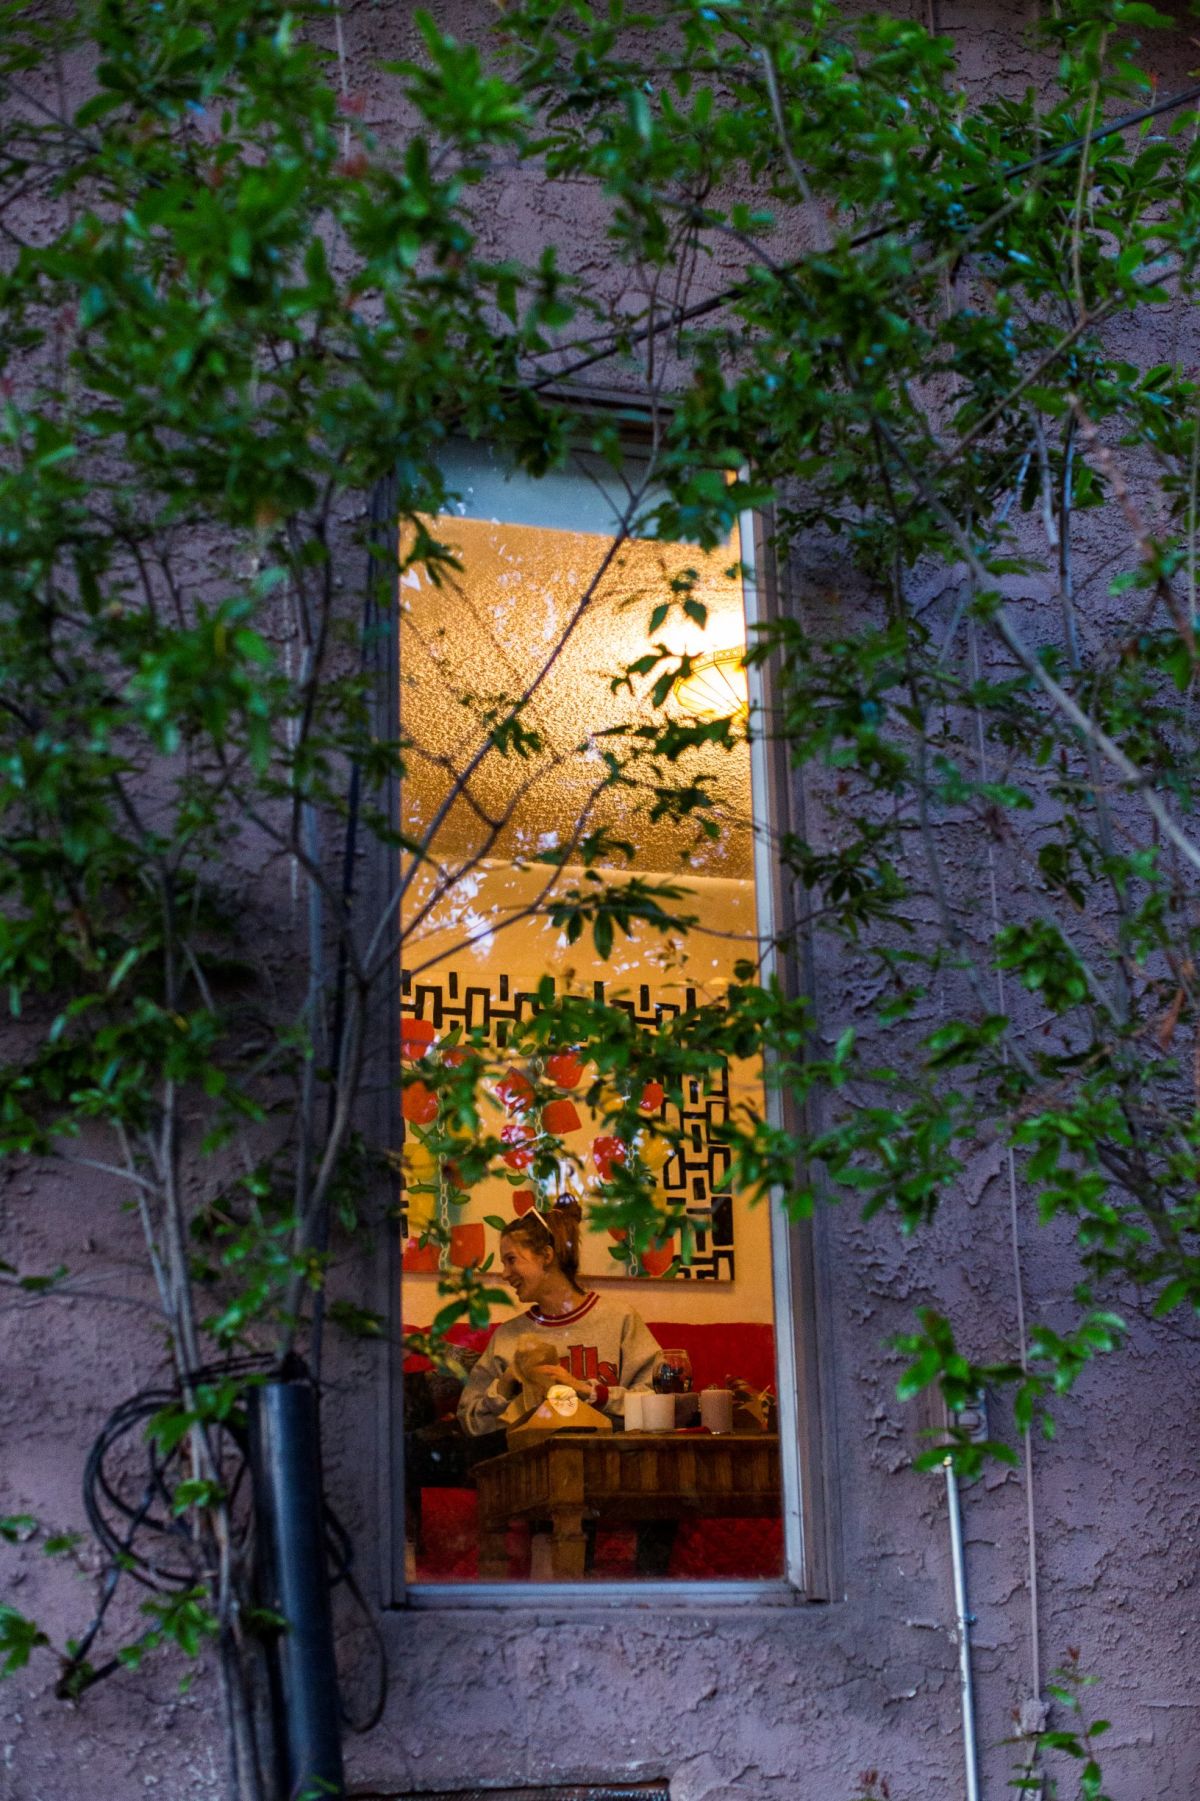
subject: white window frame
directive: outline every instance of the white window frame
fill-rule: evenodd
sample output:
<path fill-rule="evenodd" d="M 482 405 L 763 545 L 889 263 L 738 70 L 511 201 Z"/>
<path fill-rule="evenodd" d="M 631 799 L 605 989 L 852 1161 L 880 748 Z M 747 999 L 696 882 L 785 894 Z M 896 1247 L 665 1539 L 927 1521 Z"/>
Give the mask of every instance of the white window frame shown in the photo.
<path fill-rule="evenodd" d="M 394 1190 L 378 1198 L 375 1303 L 389 1323 L 380 1375 L 379 1499 L 381 1602 L 387 1609 L 503 1608 L 551 1612 L 627 1606 L 666 1608 L 781 1606 L 840 1599 L 839 1554 L 831 1427 L 828 1304 L 819 1220 L 790 1221 L 777 1194 L 771 1197 L 771 1243 L 785 1569 L 777 1579 L 600 1579 L 579 1583 L 522 1581 L 414 1584 L 405 1580 L 404 1442 L 400 1249 Z M 812 993 L 811 958 L 806 938 L 796 932 L 791 892 L 767 834 L 756 830 L 753 853 L 759 938 L 772 948 L 781 941 L 797 948 L 785 958 L 769 948 L 763 968 L 791 993 Z M 801 801 L 784 746 L 758 733 L 751 743 L 751 791 L 754 822 L 770 821 L 777 832 L 796 829 Z M 739 516 L 747 633 L 773 618 L 780 598 L 770 545 L 770 518 L 748 511 Z M 377 1084 L 365 1124 L 372 1142 L 388 1148 L 396 1144 L 399 1124 L 399 986 L 384 983 L 376 1004 L 386 1011 L 371 1039 L 386 1042 L 389 1080 Z M 399 692 L 395 631 L 377 619 L 371 641 L 381 725 L 391 737 L 398 714 Z M 384 482 L 372 501 L 375 579 L 384 574 L 379 558 L 395 534 L 395 486 Z M 773 657 L 748 669 L 751 716 L 765 717 L 773 684 Z M 767 1112 L 772 1124 L 787 1127 L 795 1102 L 767 1080 Z M 377 869 L 368 885 L 382 896 L 394 891 L 393 871 Z M 382 798 L 398 818 L 398 783 Z M 627 400 L 620 404 L 624 421 L 631 415 Z"/>

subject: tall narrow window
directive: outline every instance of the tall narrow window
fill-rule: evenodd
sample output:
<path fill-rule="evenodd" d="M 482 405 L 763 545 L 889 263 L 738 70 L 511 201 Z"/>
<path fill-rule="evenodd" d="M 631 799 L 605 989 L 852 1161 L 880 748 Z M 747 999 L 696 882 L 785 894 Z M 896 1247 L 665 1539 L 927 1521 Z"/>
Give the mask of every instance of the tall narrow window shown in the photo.
<path fill-rule="evenodd" d="M 742 572 L 737 534 L 711 551 L 646 535 L 655 500 L 636 458 L 619 473 L 591 457 L 535 482 L 466 447 L 445 460 L 453 508 L 427 525 L 451 559 L 432 565 L 402 538 L 400 688 L 406 774 L 402 790 L 403 1319 L 406 1332 L 406 1499 L 410 1581 L 775 1578 L 783 1571 L 770 1216 L 732 1181 L 731 1127 L 763 1111 L 761 1069 L 719 1046 L 723 999 L 759 960 Z"/>

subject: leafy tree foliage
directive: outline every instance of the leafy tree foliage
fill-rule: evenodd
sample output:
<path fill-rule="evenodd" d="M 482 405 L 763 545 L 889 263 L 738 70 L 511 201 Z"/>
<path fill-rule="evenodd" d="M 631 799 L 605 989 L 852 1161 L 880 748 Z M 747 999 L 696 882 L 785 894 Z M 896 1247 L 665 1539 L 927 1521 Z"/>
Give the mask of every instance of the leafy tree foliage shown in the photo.
<path fill-rule="evenodd" d="M 844 1195 L 915 1233 L 955 1196 L 972 1151 L 998 1145 L 1046 1219 L 1068 1221 L 1079 1249 L 1078 1315 L 979 1368 L 936 1312 L 914 1322 L 903 1392 L 939 1382 L 951 1404 L 1007 1380 L 1025 1425 L 1124 1333 L 1117 1285 L 1163 1314 L 1200 1307 L 1196 773 L 1196 522 L 1200 411 L 1181 345 L 1200 241 L 1194 111 L 1156 100 L 1134 40 L 1168 23 L 1140 0 L 1061 0 L 1039 43 L 1053 91 L 965 96 L 950 43 L 895 17 L 848 17 L 824 0 L 513 1 L 462 44 L 421 14 L 417 52 L 380 70 L 395 131 L 371 125 L 332 8 L 257 0 L 85 0 L 49 26 L 15 3 L 2 15 L 0 543 L 0 961 L 15 1046 L 0 1070 L 0 1143 L 7 1155 L 59 1153 L 117 1178 L 140 1220 L 178 1378 L 154 1426 L 165 1450 L 190 1448 L 175 1494 L 193 1561 L 126 1662 L 168 1638 L 192 1653 L 215 1636 L 227 1679 L 234 1793 L 262 1792 L 241 1676 L 254 1629 L 221 1450 L 252 1372 L 310 1337 L 338 1230 L 356 1228 L 376 1149 L 355 1134 L 372 1000 L 402 949 L 395 897 L 373 916 L 332 870 L 349 815 L 405 868 L 430 859 L 432 838 L 399 832 L 385 802 L 411 748 L 377 717 L 345 569 L 351 540 L 383 633 L 392 625 L 395 532 L 431 579 L 455 574 L 429 523 L 450 503 L 439 451 L 452 435 L 486 442 L 536 476 L 583 447 L 618 466 L 619 427 L 563 401 L 572 381 L 599 374 L 638 395 L 651 432 L 651 475 L 624 528 L 717 547 L 744 508 L 770 504 L 778 558 L 797 574 L 749 653 L 769 670 L 771 706 L 749 726 L 785 745 L 809 822 L 775 841 L 791 902 L 769 976 L 750 958 L 720 1009 L 696 1009 L 647 1043 L 611 1010 L 547 992 L 527 1047 L 535 1073 L 556 1045 L 587 1044 L 611 1136 L 634 1141 L 647 1081 L 673 1088 L 729 1055 L 766 1055 L 781 1108 L 736 1122 L 734 1180 L 747 1195 L 778 1191 L 795 1215 Z M 685 729 L 664 704 L 683 664 L 660 644 L 669 615 L 703 612 L 684 584 L 649 611 L 645 654 L 613 679 L 652 684 L 647 708 L 607 746 L 602 783 L 627 791 L 629 814 L 722 828 L 688 757 L 719 761 L 746 729 L 734 718 Z M 497 261 L 480 234 L 488 183 L 515 166 L 593 194 L 615 276 L 611 288 L 544 247 Z M 465 1042 L 453 1063 L 415 1057 L 403 1080 L 433 1096 L 423 1146 L 464 1193 L 513 1148 L 479 1098 L 487 1047 Z M 686 931 L 686 881 L 569 883 L 564 870 L 543 907 L 605 957 L 629 926 Z M 615 1163 L 599 1218 L 645 1246 L 663 1229 L 637 1158 Z M 519 762 L 537 750 L 527 694 L 503 694 L 480 712 L 478 757 Z M 800 973 L 814 945 L 819 962 L 869 972 L 870 1007 L 815 1017 Z M 262 947 L 293 871 L 310 929 L 265 981 Z M 440 1321 L 487 1317 L 488 1271 L 447 1273 Z M 12 1669 L 41 1647 L 39 1628 L 4 1608 L 0 1644 Z M 3 1280 L 33 1294 L 74 1274 L 4 1268 Z M 86 1644 L 64 1652 L 67 1693 L 91 1679 Z M 1154 367 L 1139 353 L 1147 327 L 1173 348 Z M 581 860 L 621 862 L 621 847 L 593 841 Z"/>

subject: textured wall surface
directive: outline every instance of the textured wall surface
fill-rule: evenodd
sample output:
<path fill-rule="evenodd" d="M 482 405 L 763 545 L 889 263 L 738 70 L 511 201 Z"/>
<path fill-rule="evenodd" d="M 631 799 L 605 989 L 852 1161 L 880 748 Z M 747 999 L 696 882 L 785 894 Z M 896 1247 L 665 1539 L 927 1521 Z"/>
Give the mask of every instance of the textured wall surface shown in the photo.
<path fill-rule="evenodd" d="M 957 1662 L 945 1492 L 939 1476 L 913 1473 L 919 1421 L 894 1399 L 896 1359 L 887 1346 L 926 1299 L 960 1320 L 971 1353 L 1010 1356 L 1017 1345 L 1014 1256 L 1006 1172 L 999 1156 L 979 1156 L 948 1214 L 918 1241 L 902 1241 L 885 1218 L 863 1225 L 846 1209 L 821 1220 L 817 1247 L 828 1290 L 824 1337 L 832 1420 L 827 1451 L 837 1503 L 842 1599 L 787 1607 L 646 1606 L 414 1610 L 381 1617 L 391 1673 L 383 1723 L 348 1746 L 351 1787 L 366 1792 L 666 1776 L 674 1801 L 850 1801 L 866 1769 L 886 1775 L 893 1801 L 952 1801 L 963 1793 Z M 997 1469 L 963 1492 L 985 1796 L 1008 1793 L 1015 1711 L 1071 1646 L 1102 1681 L 1095 1708 L 1114 1722 L 1106 1750 L 1106 1786 L 1122 1801 L 1191 1795 L 1200 1781 L 1200 1736 L 1190 1654 L 1200 1628 L 1194 1585 L 1199 1527 L 1197 1345 L 1184 1330 L 1136 1321 L 1129 1350 L 1089 1372 L 1059 1412 L 1058 1441 L 1033 1447 L 1031 1544 L 1024 1473 Z M 79 1473 L 103 1412 L 166 1367 L 160 1333 L 144 1305 L 134 1224 L 94 1173 L 43 1165 L 0 1172 L 0 1230 L 6 1259 L 20 1267 L 94 1269 L 90 1295 L 0 1303 L 0 1513 L 29 1512 L 60 1529 L 83 1529 Z M 185 1695 L 166 1660 L 104 1683 L 76 1707 L 52 1699 L 53 1669 L 40 1657 L 0 1689 L 0 1795 L 7 1801 L 215 1801 L 223 1792 L 218 1709 L 211 1669 Z M 332 1500 L 355 1534 L 367 1593 L 378 1594 L 378 1375 L 372 1352 L 345 1351 L 331 1378 L 325 1413 Z M 629 279 L 609 266 L 590 195 L 562 187 L 549 196 L 532 175 L 505 175 L 483 196 L 488 238 L 498 253 L 558 242 L 568 262 L 610 289 Z M 0 1588 L 63 1638 L 85 1625 L 94 1607 L 96 1559 L 84 1545 L 74 1560 L 47 1561 L 33 1546 L 0 1551 Z M 998 0 L 946 7 L 939 23 L 958 40 L 972 87 L 1024 83 L 1030 72 L 1020 9 Z M 347 9 L 350 78 L 379 129 L 393 128 L 371 59 L 414 53 L 410 8 L 391 4 Z M 1020 1212 L 1017 1236 L 1027 1308 L 1052 1323 L 1071 1298 L 1071 1249 Z M 867 1001 L 854 969 L 821 969 L 818 996 L 831 1031 L 857 1016 Z M 342 1609 L 347 1691 L 360 1704 L 373 1676 L 369 1639 Z M 491 10 L 480 0 L 440 6 L 441 23 L 480 36 Z M 704 275 L 715 286 L 739 273 L 728 244 Z M 1183 46 L 1160 50 L 1164 81 L 1196 58 Z M 820 581 L 819 559 L 798 559 L 789 592 Z M 1040 1594 L 1036 1620 L 1029 1604 L 1031 1550 Z M 349 1267 L 340 1281 L 359 1293 L 367 1272 Z"/>

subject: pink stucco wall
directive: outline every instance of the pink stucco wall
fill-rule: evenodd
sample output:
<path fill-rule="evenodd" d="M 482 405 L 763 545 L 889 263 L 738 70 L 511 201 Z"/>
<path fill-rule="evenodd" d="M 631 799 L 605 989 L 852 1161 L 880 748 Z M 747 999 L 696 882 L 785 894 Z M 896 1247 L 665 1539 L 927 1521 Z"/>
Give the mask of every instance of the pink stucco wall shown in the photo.
<path fill-rule="evenodd" d="M 994 1357 L 1015 1344 L 1014 1274 L 1006 1189 L 999 1157 L 980 1156 L 946 1218 L 918 1240 L 903 1242 L 885 1218 L 864 1226 L 847 1208 L 820 1221 L 817 1248 L 828 1291 L 826 1356 L 833 1425 L 829 1450 L 841 1540 L 842 1600 L 785 1607 L 602 1606 L 403 1611 L 381 1617 L 390 1665 L 389 1701 L 380 1727 L 347 1745 L 352 1792 L 669 1777 L 673 1801 L 850 1801 L 860 1771 L 879 1769 L 897 1801 L 952 1801 L 964 1792 L 945 1493 L 939 1478 L 910 1470 L 919 1443 L 916 1410 L 896 1404 L 890 1340 L 926 1298 L 964 1322 L 968 1349 Z M 1106 1748 L 1107 1786 L 1124 1801 L 1190 1795 L 1200 1781 L 1192 1650 L 1200 1628 L 1194 1585 L 1199 1519 L 1197 1346 L 1186 1329 L 1137 1322 L 1126 1353 L 1090 1371 L 1059 1411 L 1058 1441 L 1033 1447 L 1034 1546 L 1040 1594 L 1036 1648 L 1045 1673 L 1072 1647 L 1102 1680 L 1096 1707 L 1114 1722 Z M 100 1177 L 43 1164 L 0 1170 L 0 1234 L 6 1259 L 22 1267 L 94 1269 L 93 1297 L 0 1301 L 0 1512 L 30 1512 L 59 1528 L 83 1528 L 78 1482 L 86 1450 L 107 1407 L 162 1366 L 161 1338 L 142 1283 L 134 1225 Z M 7 1801 L 216 1801 L 224 1777 L 212 1671 L 180 1695 L 177 1666 L 162 1660 L 103 1684 L 74 1708 L 52 1699 L 53 1670 L 40 1658 L 0 1689 L 0 1795 Z M 1026 1496 L 1020 1473 L 995 1470 L 963 1493 L 985 1795 L 1000 1796 L 1011 1773 L 1013 1714 L 1029 1693 L 1032 1650 Z M 372 1350 L 338 1352 L 325 1416 L 331 1499 L 355 1534 L 367 1593 L 378 1593 L 378 1368 Z M 601 284 L 614 280 L 586 193 L 546 193 L 530 173 L 499 176 L 483 200 L 493 247 L 528 252 L 550 236 Z M 29 1548 L 0 1551 L 0 1590 L 65 1638 L 91 1616 L 95 1558 L 51 1562 Z M 998 0 L 942 6 L 938 23 L 958 40 L 972 85 L 1025 80 L 1024 13 Z M 409 7 L 391 4 L 347 11 L 351 74 L 381 130 L 392 128 L 371 60 L 414 53 Z M 1073 1282 L 1070 1248 L 1021 1217 L 1022 1265 L 1029 1311 L 1053 1318 Z M 854 968 L 821 967 L 817 994 L 829 1019 L 853 1017 L 863 998 Z M 370 1646 L 344 1615 L 347 1686 L 355 1696 L 370 1686 Z M 441 24 L 482 36 L 490 13 L 483 0 L 457 0 L 438 9 Z M 799 553 L 787 579 L 802 594 L 820 558 Z M 1160 49 L 1164 78 L 1196 57 L 1180 44 Z M 737 273 L 728 245 L 705 278 L 719 284 Z M 367 1281 L 366 1267 L 342 1272 L 348 1292 Z"/>

